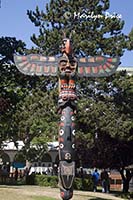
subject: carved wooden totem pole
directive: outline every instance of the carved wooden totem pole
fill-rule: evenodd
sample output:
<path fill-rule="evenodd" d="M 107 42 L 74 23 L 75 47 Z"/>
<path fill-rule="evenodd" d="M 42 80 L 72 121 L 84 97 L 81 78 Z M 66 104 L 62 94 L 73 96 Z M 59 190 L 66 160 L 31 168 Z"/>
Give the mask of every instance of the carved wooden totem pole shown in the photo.
<path fill-rule="evenodd" d="M 76 83 L 75 85 L 76 76 L 83 77 L 104 77 L 112 75 L 115 71 L 119 64 L 119 58 L 109 58 L 101 56 L 79 58 L 75 58 L 72 50 L 71 43 L 69 39 L 63 39 L 61 50 L 62 56 L 58 58 L 54 56 L 48 57 L 36 54 L 32 54 L 24 56 L 19 56 L 15 55 L 14 58 L 17 67 L 23 74 L 30 75 L 59 76 L 59 89 L 58 110 L 60 115 L 61 115 L 60 119 L 59 132 L 58 141 L 59 139 L 59 181 L 61 198 L 64 200 L 68 200 L 72 198 L 73 194 L 73 182 L 75 175 L 75 125 L 76 103 L 77 99 L 76 92 Z"/>

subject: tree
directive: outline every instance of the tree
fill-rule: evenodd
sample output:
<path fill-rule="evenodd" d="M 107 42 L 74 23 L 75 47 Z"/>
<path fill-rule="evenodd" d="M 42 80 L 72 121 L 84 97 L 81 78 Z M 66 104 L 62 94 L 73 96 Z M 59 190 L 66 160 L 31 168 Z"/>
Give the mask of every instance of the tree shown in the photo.
<path fill-rule="evenodd" d="M 132 40 L 131 33 L 127 36 L 122 33 L 122 29 L 124 25 L 124 21 L 120 17 L 119 15 L 112 15 L 107 14 L 110 4 L 110 0 L 98 0 L 94 1 L 90 0 L 86 2 L 86 0 L 77 2 L 73 0 L 74 1 L 55 0 L 51 0 L 49 4 L 46 5 L 46 14 L 36 6 L 36 11 L 27 10 L 27 13 L 30 19 L 35 25 L 39 27 L 40 33 L 38 39 L 34 33 L 31 38 L 34 43 L 38 46 L 39 50 L 46 54 L 59 54 L 59 46 L 61 42 L 62 38 L 63 32 L 65 32 L 67 37 L 71 35 L 75 52 L 78 55 L 89 55 L 95 56 L 93 55 L 99 54 L 115 56 L 117 55 L 122 56 L 127 46 L 131 46 L 130 40 Z"/>
<path fill-rule="evenodd" d="M 47 91 L 47 85 L 51 83 L 51 88 L 52 86 L 52 82 L 48 79 L 43 79 L 42 77 L 38 77 L 34 76 L 35 77 L 26 76 L 19 72 L 15 65 L 14 66 L 13 54 L 17 53 L 22 54 L 27 51 L 25 47 L 25 45 L 21 40 L 17 40 L 16 38 L 7 37 L 4 37 L 0 38 L 0 74 L 1 78 L 0 87 L 0 136 L 0 148 L 2 143 L 2 142 L 6 140 L 11 140 L 15 141 L 18 139 L 17 134 L 17 130 L 15 126 L 13 124 L 13 117 L 11 117 L 15 114 L 16 110 L 17 104 L 21 101 L 33 90 L 38 87 L 44 91 Z"/>
<path fill-rule="evenodd" d="M 132 151 L 133 139 L 132 133 L 133 129 L 132 112 L 132 98 L 133 92 L 132 87 L 133 76 L 128 76 L 125 72 L 121 72 L 111 77 L 107 80 L 103 79 L 97 80 L 97 84 L 93 85 L 93 81 L 91 79 L 91 84 L 88 83 L 88 85 L 85 89 L 85 94 L 81 90 L 81 94 L 85 97 L 79 100 L 78 117 L 78 129 L 79 131 L 77 139 L 77 149 L 79 156 L 82 161 L 83 166 L 104 168 L 108 168 L 117 169 L 121 174 L 123 181 L 123 191 L 127 193 L 129 186 L 129 182 L 132 176 L 126 168 L 128 165 L 132 164 L 133 160 L 133 155 Z M 82 87 L 86 85 L 82 82 Z M 128 173 L 124 174 L 125 169 Z"/>
<path fill-rule="evenodd" d="M 22 96 L 22 92 L 20 92 L 20 88 L 18 88 L 19 82 L 20 81 L 21 82 L 22 75 L 20 78 L 19 75 L 20 74 L 13 63 L 13 54 L 17 52 L 22 53 L 25 48 L 25 44 L 21 41 L 16 39 L 17 38 L 5 37 L 1 37 L 0 40 L 0 74 L 1 78 L 0 87 L 0 136 L 1 134 L 0 141 L 0 148 L 3 140 L 4 141 L 7 139 L 12 138 L 13 134 L 12 123 L 12 119 L 11 117 L 14 112 L 16 103 L 20 98 Z"/>
<path fill-rule="evenodd" d="M 129 39 L 127 45 L 128 50 L 133 50 L 133 27 L 132 29 L 128 36 Z"/>
<path fill-rule="evenodd" d="M 25 146 L 25 154 L 28 160 L 29 160 L 33 159 L 33 148 L 34 150 L 34 159 L 41 158 L 41 156 L 44 156 L 42 152 L 46 151 L 46 149 L 47 143 L 50 139 L 52 142 L 57 134 L 58 127 L 57 129 L 57 120 L 58 120 L 55 101 L 57 101 L 57 94 L 56 90 L 54 91 L 50 91 L 44 92 L 38 89 L 34 90 L 21 101 L 17 104 L 17 108 L 14 116 L 13 117 L 14 122 L 17 130 L 18 136 L 18 138 L 24 142 Z M 17 120 L 20 119 L 19 121 Z M 37 156 L 40 155 L 39 157 Z"/>
<path fill-rule="evenodd" d="M 1 37 L 0 40 L 0 64 L 6 64 L 13 63 L 13 55 L 14 53 L 18 53 L 22 54 L 23 50 L 24 52 L 25 47 L 25 43 L 20 40 L 18 40 L 14 37 Z"/>

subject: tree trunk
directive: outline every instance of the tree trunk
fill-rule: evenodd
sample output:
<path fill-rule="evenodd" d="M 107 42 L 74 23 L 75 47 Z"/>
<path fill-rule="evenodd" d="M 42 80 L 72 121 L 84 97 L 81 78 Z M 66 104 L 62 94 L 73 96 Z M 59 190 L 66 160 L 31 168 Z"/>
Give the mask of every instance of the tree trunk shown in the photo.
<path fill-rule="evenodd" d="M 123 186 L 123 193 L 128 193 L 129 187 L 129 183 L 131 179 L 132 175 L 132 173 L 128 170 L 126 170 L 124 168 L 120 170 L 121 178 L 122 176 Z M 125 171 L 125 174 L 124 172 Z"/>
<path fill-rule="evenodd" d="M 129 183 L 130 181 L 126 179 L 124 180 L 123 181 L 123 193 L 128 193 L 129 187 Z"/>

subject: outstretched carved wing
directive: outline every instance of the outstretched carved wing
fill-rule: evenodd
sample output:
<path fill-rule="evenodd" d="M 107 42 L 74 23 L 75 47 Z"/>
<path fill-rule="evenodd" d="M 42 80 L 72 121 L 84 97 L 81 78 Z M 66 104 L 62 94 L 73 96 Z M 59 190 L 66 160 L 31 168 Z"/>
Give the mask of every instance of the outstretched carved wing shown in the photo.
<path fill-rule="evenodd" d="M 83 58 L 79 58 L 78 61 L 78 76 L 83 77 L 106 77 L 112 75 L 116 70 L 119 64 L 119 58 L 110 58 L 102 56 L 94 56 L 96 57 Z"/>
<path fill-rule="evenodd" d="M 19 71 L 27 75 L 36 75 L 40 76 L 42 75 L 47 76 L 51 75 L 52 76 L 56 76 L 57 74 L 58 69 L 58 65 L 57 58 L 53 56 L 49 57 L 41 56 L 43 55 L 33 54 L 29 54 L 31 55 L 21 56 L 15 55 L 14 58 L 15 64 Z"/>

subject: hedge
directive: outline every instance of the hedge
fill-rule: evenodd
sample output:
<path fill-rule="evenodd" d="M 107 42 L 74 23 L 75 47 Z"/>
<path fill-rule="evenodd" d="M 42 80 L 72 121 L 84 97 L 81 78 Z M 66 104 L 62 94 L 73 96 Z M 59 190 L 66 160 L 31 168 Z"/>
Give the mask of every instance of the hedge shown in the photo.
<path fill-rule="evenodd" d="M 48 187 L 58 187 L 58 177 L 56 176 L 40 175 L 34 175 L 36 176 L 32 176 L 28 179 L 30 180 L 31 179 L 33 180 L 29 181 L 29 184 L 34 182 L 35 186 L 36 185 Z M 93 189 L 93 182 L 91 177 L 87 177 L 89 178 L 80 179 L 82 178 L 75 178 L 74 181 L 73 185 L 74 189 L 79 190 L 92 191 Z"/>
<path fill-rule="evenodd" d="M 48 187 L 48 186 L 53 187 L 58 187 L 58 177 L 56 176 L 40 175 L 36 175 L 35 178 L 35 185 L 43 186 Z"/>

